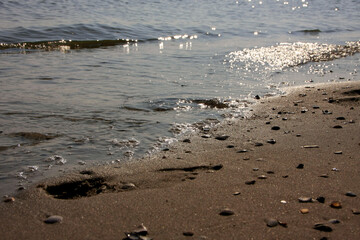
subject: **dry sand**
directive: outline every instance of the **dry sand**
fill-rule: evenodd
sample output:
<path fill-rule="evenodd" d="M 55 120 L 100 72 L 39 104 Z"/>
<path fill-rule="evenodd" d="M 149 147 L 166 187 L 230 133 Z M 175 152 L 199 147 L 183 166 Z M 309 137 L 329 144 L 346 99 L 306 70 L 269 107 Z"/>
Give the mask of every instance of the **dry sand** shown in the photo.
<path fill-rule="evenodd" d="M 211 138 L 203 138 L 204 132 L 192 137 L 184 142 L 180 141 L 167 151 L 163 151 L 151 159 L 143 159 L 126 164 L 102 167 L 47 180 L 15 196 L 15 201 L 0 203 L 0 235 L 2 239 L 122 239 L 126 237 L 124 232 L 133 232 L 141 223 L 148 228 L 148 239 L 359 239 L 360 231 L 360 194 L 360 82 L 348 82 L 339 84 L 315 85 L 289 90 L 289 95 L 260 99 L 253 107 L 252 115 L 244 119 L 226 122 L 207 133 Z M 52 215 L 61 215 L 61 223 L 48 224 L 43 221 Z M 342 208 L 333 208 L 329 205 L 334 201 L 339 201 Z M 300 197 L 309 197 L 311 202 L 303 203 L 299 202 Z M 273 219 L 274 228 L 267 225 L 269 217 Z M 222 210 L 227 210 L 228 216 L 221 216 Z M 322 224 L 319 230 L 313 228 L 318 223 Z M 348 191 L 358 196 L 345 196 Z M 308 213 L 302 214 L 300 209 L 308 209 Z M 272 130 L 276 125 L 280 130 Z"/>

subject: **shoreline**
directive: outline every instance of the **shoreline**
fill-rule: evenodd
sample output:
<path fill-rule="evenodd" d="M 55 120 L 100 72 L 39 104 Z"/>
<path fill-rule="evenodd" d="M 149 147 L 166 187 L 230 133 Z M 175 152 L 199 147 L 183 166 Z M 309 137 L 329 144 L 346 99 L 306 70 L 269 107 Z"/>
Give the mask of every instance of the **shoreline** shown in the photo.
<path fill-rule="evenodd" d="M 150 238 L 158 239 L 320 239 L 324 237 L 335 239 L 356 239 L 360 234 L 360 217 L 357 213 L 360 209 L 359 196 L 346 196 L 348 192 L 360 195 L 359 181 L 360 160 L 357 153 L 360 149 L 360 137 L 358 133 L 360 120 L 360 81 L 337 83 L 315 84 L 287 89 L 287 95 L 260 99 L 253 107 L 252 116 L 243 119 L 227 120 L 207 133 L 195 135 L 170 147 L 150 159 L 143 158 L 135 162 L 93 168 L 55 178 L 47 179 L 16 196 L 15 201 L 0 203 L 1 235 L 8 239 L 70 239 L 120 239 L 125 238 L 124 232 L 132 232 L 142 223 L 147 227 Z M 50 215 L 62 215 L 62 222 L 50 225 L 43 222 Z M 341 208 L 329 207 L 333 201 L 340 201 Z M 301 197 L 311 198 L 305 203 L 299 201 Z M 317 223 L 321 223 L 321 229 L 313 229 Z M 308 213 L 300 213 L 301 209 L 307 209 Z M 335 218 L 339 223 L 328 222 Z"/>

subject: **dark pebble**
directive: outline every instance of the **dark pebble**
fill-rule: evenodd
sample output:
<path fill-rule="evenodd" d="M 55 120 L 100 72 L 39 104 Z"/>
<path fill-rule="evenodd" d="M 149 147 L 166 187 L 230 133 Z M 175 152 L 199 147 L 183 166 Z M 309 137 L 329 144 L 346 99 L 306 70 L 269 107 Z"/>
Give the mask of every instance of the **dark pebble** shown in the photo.
<path fill-rule="evenodd" d="M 274 174 L 276 172 L 272 171 L 267 171 L 266 173 L 270 174 Z"/>
<path fill-rule="evenodd" d="M 271 122 L 269 121 L 268 120 L 265 124 L 269 125 Z"/>
<path fill-rule="evenodd" d="M 280 127 L 278 126 L 274 126 L 270 129 L 275 130 L 280 130 Z"/>
<path fill-rule="evenodd" d="M 357 195 L 355 193 L 351 192 L 348 192 L 344 195 L 351 197 L 356 197 Z"/>
<path fill-rule="evenodd" d="M 227 148 L 234 148 L 236 146 L 232 145 L 228 145 Z"/>
<path fill-rule="evenodd" d="M 265 219 L 266 225 L 269 227 L 274 227 L 278 225 L 278 221 L 276 219 L 270 218 L 269 219 Z"/>
<path fill-rule="evenodd" d="M 233 211 L 227 208 L 223 210 L 219 213 L 221 216 L 230 216 L 235 214 Z"/>
<path fill-rule="evenodd" d="M 227 140 L 229 137 L 230 136 L 218 136 L 214 138 L 221 141 Z"/>
<path fill-rule="evenodd" d="M 360 210 L 354 209 L 352 209 L 352 213 L 355 215 L 360 215 Z"/>
<path fill-rule="evenodd" d="M 325 198 L 321 196 L 319 197 L 317 197 L 316 200 L 321 203 L 325 203 Z"/>
<path fill-rule="evenodd" d="M 300 164 L 295 168 L 299 169 L 303 169 L 304 168 L 304 164 Z"/>
<path fill-rule="evenodd" d="M 285 117 L 281 119 L 284 121 L 289 120 Z"/>
<path fill-rule="evenodd" d="M 192 236 L 195 234 L 192 232 L 183 232 L 183 235 L 186 236 Z"/>
<path fill-rule="evenodd" d="M 189 139 L 184 139 L 183 142 L 187 143 L 191 143 L 191 140 Z"/>
<path fill-rule="evenodd" d="M 51 216 L 44 220 L 45 223 L 50 224 L 61 223 L 63 219 L 63 217 L 62 216 L 54 215 L 52 216 Z"/>
<path fill-rule="evenodd" d="M 336 120 L 345 120 L 345 117 L 337 117 Z"/>
<path fill-rule="evenodd" d="M 330 219 L 328 222 L 332 224 L 339 224 L 340 222 L 340 220 L 336 219 Z"/>
<path fill-rule="evenodd" d="M 313 109 L 319 109 L 321 107 L 317 106 L 313 106 Z"/>
<path fill-rule="evenodd" d="M 267 143 L 271 144 L 275 144 L 276 142 L 276 140 L 274 139 L 271 139 L 267 140 Z"/>
<path fill-rule="evenodd" d="M 332 232 L 332 228 L 329 226 L 319 223 L 320 224 L 315 224 L 313 228 L 320 231 L 328 232 Z"/>
<path fill-rule="evenodd" d="M 259 100 L 261 98 L 259 97 L 261 96 L 257 95 L 256 94 L 255 99 Z"/>
<path fill-rule="evenodd" d="M 256 141 L 255 146 L 263 146 L 263 143 L 257 142 Z"/>
<path fill-rule="evenodd" d="M 253 185 L 257 182 L 254 180 L 250 180 L 252 181 L 246 181 L 245 184 L 248 185 Z"/>
<path fill-rule="evenodd" d="M 200 137 L 205 138 L 211 138 L 211 135 L 203 135 Z"/>
<path fill-rule="evenodd" d="M 167 148 L 165 148 L 161 151 L 169 151 L 171 149 Z"/>
<path fill-rule="evenodd" d="M 337 129 L 341 129 L 343 127 L 339 125 L 335 125 L 333 128 Z"/>
<path fill-rule="evenodd" d="M 323 174 L 318 177 L 324 178 L 328 178 L 329 176 L 327 174 Z"/>
<path fill-rule="evenodd" d="M 324 110 L 322 111 L 324 115 L 329 115 L 333 113 L 327 110 Z"/>

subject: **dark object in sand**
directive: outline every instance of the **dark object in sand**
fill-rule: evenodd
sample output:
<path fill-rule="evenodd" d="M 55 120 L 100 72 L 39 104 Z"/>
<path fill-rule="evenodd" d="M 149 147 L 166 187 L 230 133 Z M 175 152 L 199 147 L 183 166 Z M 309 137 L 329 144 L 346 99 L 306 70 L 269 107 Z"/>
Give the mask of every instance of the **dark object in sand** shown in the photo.
<path fill-rule="evenodd" d="M 257 182 L 254 180 L 249 180 L 251 181 L 246 181 L 245 184 L 248 185 L 253 185 Z"/>
<path fill-rule="evenodd" d="M 357 195 L 355 193 L 351 192 L 347 192 L 345 195 L 349 197 L 356 197 Z"/>
<path fill-rule="evenodd" d="M 313 228 L 320 231 L 327 232 L 332 232 L 332 228 L 328 226 L 321 223 L 317 223 L 319 224 L 315 224 Z"/>
<path fill-rule="evenodd" d="M 227 208 L 223 209 L 219 214 L 219 215 L 224 216 L 230 216 L 235 214 L 234 211 L 231 210 Z"/>
<path fill-rule="evenodd" d="M 300 164 L 295 168 L 299 169 L 303 169 L 304 168 L 304 164 Z"/>
<path fill-rule="evenodd" d="M 337 209 L 343 208 L 342 207 L 342 206 L 340 202 L 338 201 L 333 201 L 330 205 L 330 207 Z"/>
<path fill-rule="evenodd" d="M 325 198 L 321 196 L 315 199 L 320 203 L 325 203 Z"/>
<path fill-rule="evenodd" d="M 218 136 L 214 138 L 217 140 L 223 141 L 228 139 L 230 137 L 225 135 L 224 135 L 222 136 Z"/>
<path fill-rule="evenodd" d="M 266 225 L 269 227 L 274 227 L 278 225 L 278 220 L 271 218 L 267 218 L 269 219 L 265 219 Z"/>
<path fill-rule="evenodd" d="M 52 216 L 51 216 L 44 220 L 45 223 L 50 224 L 61 223 L 63 219 L 63 217 L 58 215 L 54 215 Z"/>
<path fill-rule="evenodd" d="M 280 130 L 280 127 L 278 126 L 274 126 L 270 129 L 275 130 Z"/>

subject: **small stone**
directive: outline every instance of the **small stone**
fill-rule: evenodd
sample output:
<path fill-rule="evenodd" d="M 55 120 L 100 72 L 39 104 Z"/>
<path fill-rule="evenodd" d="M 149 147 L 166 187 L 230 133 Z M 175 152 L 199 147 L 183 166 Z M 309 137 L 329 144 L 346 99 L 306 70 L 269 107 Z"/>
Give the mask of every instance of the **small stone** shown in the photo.
<path fill-rule="evenodd" d="M 289 118 L 285 117 L 281 119 L 284 121 L 289 120 L 287 119 Z"/>
<path fill-rule="evenodd" d="M 350 120 L 349 123 L 355 123 L 355 120 Z"/>
<path fill-rule="evenodd" d="M 303 169 L 304 168 L 304 164 L 300 164 L 295 168 L 299 169 Z"/>
<path fill-rule="evenodd" d="M 271 139 L 267 140 L 267 143 L 271 144 L 275 144 L 276 142 L 276 140 L 274 139 Z"/>
<path fill-rule="evenodd" d="M 296 134 L 296 137 L 301 137 L 301 134 Z"/>
<path fill-rule="evenodd" d="M 327 174 L 323 174 L 318 177 L 324 178 L 328 178 L 329 176 Z"/>
<path fill-rule="evenodd" d="M 148 230 L 147 227 L 145 227 L 142 223 L 139 227 L 138 225 L 138 228 L 133 231 L 132 233 L 134 233 L 141 236 L 146 236 L 148 234 Z"/>
<path fill-rule="evenodd" d="M 184 237 L 185 236 L 189 236 L 189 237 L 194 235 L 194 233 L 192 232 L 183 232 Z"/>
<path fill-rule="evenodd" d="M 340 220 L 336 219 L 330 219 L 328 222 L 332 224 L 339 224 L 340 222 Z"/>
<path fill-rule="evenodd" d="M 342 207 L 342 206 L 340 202 L 338 201 L 333 201 L 330 205 L 330 207 L 337 209 L 343 208 Z"/>
<path fill-rule="evenodd" d="M 259 168 L 253 168 L 253 171 L 259 171 Z"/>
<path fill-rule="evenodd" d="M 352 209 L 352 213 L 355 215 L 360 215 L 360 210 L 356 209 Z"/>
<path fill-rule="evenodd" d="M 262 175 L 258 176 L 258 179 L 267 179 L 267 176 L 265 175 Z"/>
<path fill-rule="evenodd" d="M 225 135 L 224 135 L 222 136 L 218 136 L 214 138 L 217 140 L 223 141 L 228 139 L 230 137 Z"/>
<path fill-rule="evenodd" d="M 200 137 L 205 138 L 211 138 L 211 135 L 206 134 L 208 135 L 203 135 Z"/>
<path fill-rule="evenodd" d="M 345 195 L 349 197 L 354 197 L 358 196 L 354 193 L 349 191 L 349 193 L 348 191 Z"/>
<path fill-rule="evenodd" d="M 253 185 L 257 182 L 254 180 L 249 180 L 251 181 L 246 181 L 245 184 L 248 185 Z"/>
<path fill-rule="evenodd" d="M 233 195 L 236 196 L 240 195 L 242 193 L 238 192 L 234 192 Z"/>
<path fill-rule="evenodd" d="M 328 226 L 321 223 L 317 223 L 319 224 L 315 224 L 313 228 L 320 231 L 328 232 L 332 232 L 332 228 Z"/>
<path fill-rule="evenodd" d="M 236 146 L 232 145 L 228 145 L 227 148 L 234 148 Z"/>
<path fill-rule="evenodd" d="M 61 223 L 63 221 L 63 217 L 58 215 L 54 215 L 52 216 L 51 216 L 44 220 L 45 223 L 50 224 Z"/>
<path fill-rule="evenodd" d="M 247 161 L 251 159 L 249 157 L 245 157 L 244 156 L 243 160 Z"/>
<path fill-rule="evenodd" d="M 305 148 L 319 148 L 319 146 L 317 145 L 305 145 L 301 147 Z"/>
<path fill-rule="evenodd" d="M 305 214 L 309 213 L 309 209 L 305 208 L 301 209 L 300 208 L 300 212 L 303 214 Z"/>
<path fill-rule="evenodd" d="M 341 171 L 340 170 L 336 168 L 332 168 L 331 170 L 337 172 Z"/>
<path fill-rule="evenodd" d="M 342 151 L 335 151 L 334 154 L 340 155 L 341 153 L 342 155 Z"/>
<path fill-rule="evenodd" d="M 308 109 L 303 109 L 302 108 L 301 113 L 305 113 L 308 112 Z"/>
<path fill-rule="evenodd" d="M 286 204 L 288 202 L 286 200 L 282 200 L 280 201 L 282 204 Z"/>
<path fill-rule="evenodd" d="M 267 125 L 272 124 L 270 123 L 272 122 L 268 121 L 264 123 Z"/>
<path fill-rule="evenodd" d="M 237 151 L 237 153 L 243 153 L 248 152 L 248 150 L 244 149 Z"/>
<path fill-rule="evenodd" d="M 184 139 L 183 142 L 186 143 L 191 143 L 191 140 L 189 139 Z"/>
<path fill-rule="evenodd" d="M 263 143 L 257 142 L 256 141 L 255 146 L 263 146 Z"/>
<path fill-rule="evenodd" d="M 278 221 L 278 224 L 283 227 L 285 228 L 289 227 L 288 226 L 286 222 Z"/>
<path fill-rule="evenodd" d="M 255 97 L 256 100 L 259 100 L 260 98 L 259 94 L 258 96 L 257 94 Z"/>
<path fill-rule="evenodd" d="M 321 112 L 325 115 L 331 115 L 333 113 L 327 110 L 324 110 Z"/>
<path fill-rule="evenodd" d="M 320 107 L 315 105 L 314 107 L 313 105 L 313 109 L 319 109 Z"/>
<path fill-rule="evenodd" d="M 235 214 L 234 211 L 231 210 L 227 208 L 223 209 L 219 214 L 222 216 L 230 216 Z"/>
<path fill-rule="evenodd" d="M 280 127 L 278 126 L 274 126 L 270 129 L 273 130 L 280 130 Z"/>
<path fill-rule="evenodd" d="M 336 120 L 345 120 L 345 117 L 337 117 Z"/>
<path fill-rule="evenodd" d="M 265 219 L 266 225 L 269 227 L 274 227 L 278 225 L 278 220 L 271 218 L 267 218 L 269 219 Z"/>
<path fill-rule="evenodd" d="M 343 127 L 339 125 L 335 125 L 333 128 L 337 129 L 341 129 Z"/>
<path fill-rule="evenodd" d="M 14 202 L 15 200 L 15 198 L 13 197 L 6 197 L 4 200 L 4 202 Z"/>
<path fill-rule="evenodd" d="M 314 201 L 312 198 L 308 197 L 302 197 L 298 198 L 298 201 L 301 203 L 309 203 Z"/>
<path fill-rule="evenodd" d="M 317 197 L 316 200 L 320 203 L 325 203 L 325 198 L 321 196 L 319 197 Z"/>
<path fill-rule="evenodd" d="M 271 174 L 275 174 L 275 172 L 273 171 L 268 171 L 265 173 Z"/>
<path fill-rule="evenodd" d="M 136 185 L 132 183 L 126 183 L 122 185 L 121 189 L 126 190 L 132 190 L 136 188 Z"/>

